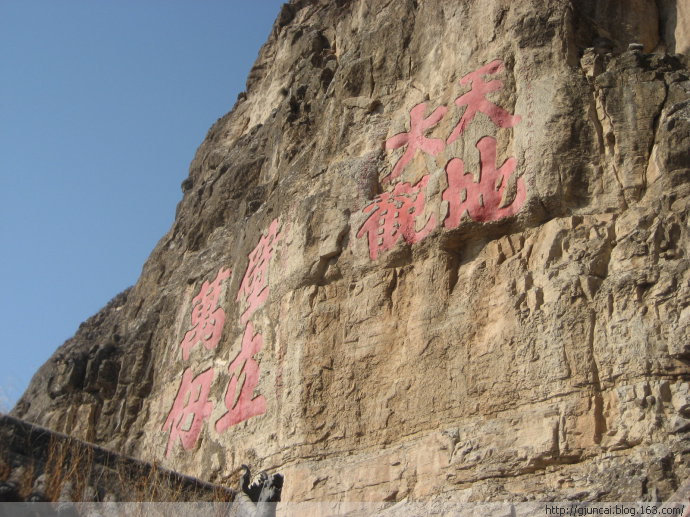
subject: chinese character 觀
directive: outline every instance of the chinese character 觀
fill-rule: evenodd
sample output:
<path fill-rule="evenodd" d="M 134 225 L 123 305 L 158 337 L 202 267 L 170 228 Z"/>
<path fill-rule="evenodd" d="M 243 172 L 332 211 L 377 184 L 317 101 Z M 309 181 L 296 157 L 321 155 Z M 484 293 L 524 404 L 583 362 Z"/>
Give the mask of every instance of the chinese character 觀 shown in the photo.
<path fill-rule="evenodd" d="M 423 191 L 429 181 L 429 175 L 425 175 L 414 187 L 409 183 L 400 183 L 396 185 L 392 192 L 386 192 L 378 196 L 373 203 L 363 209 L 363 213 L 372 213 L 361 227 L 357 234 L 358 239 L 367 233 L 371 260 L 376 260 L 380 251 L 390 250 L 401 237 L 409 244 L 419 242 L 423 239 L 432 231 L 436 224 L 435 215 L 431 215 L 424 226 L 420 231 L 416 231 L 416 219 L 423 217 L 425 208 L 425 197 Z"/>

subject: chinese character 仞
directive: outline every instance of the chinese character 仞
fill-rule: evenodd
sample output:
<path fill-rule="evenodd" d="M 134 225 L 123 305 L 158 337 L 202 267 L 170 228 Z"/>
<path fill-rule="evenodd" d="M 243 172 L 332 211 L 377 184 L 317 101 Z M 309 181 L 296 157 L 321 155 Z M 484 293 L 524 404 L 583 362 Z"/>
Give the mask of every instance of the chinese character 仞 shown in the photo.
<path fill-rule="evenodd" d="M 262 236 L 256 247 L 248 256 L 248 265 L 237 295 L 236 301 L 244 301 L 247 305 L 246 309 L 240 319 L 241 323 L 246 323 L 253 314 L 266 300 L 269 294 L 267 273 L 269 262 L 275 250 L 275 246 L 282 237 L 278 230 L 278 220 L 274 219 L 270 224 L 267 235 Z"/>
<path fill-rule="evenodd" d="M 266 398 L 262 395 L 254 395 L 254 391 L 258 384 L 259 374 L 259 363 L 253 358 L 262 349 L 263 343 L 262 335 L 258 333 L 254 334 L 254 328 L 251 322 L 247 322 L 242 341 L 241 351 L 232 362 L 228 369 L 232 376 L 227 388 L 225 399 L 225 405 L 228 411 L 216 421 L 215 427 L 217 432 L 222 432 L 232 426 L 250 418 L 264 413 L 266 409 Z M 240 378 L 244 373 L 244 381 L 240 385 Z"/>
<path fill-rule="evenodd" d="M 429 117 L 424 118 L 426 107 L 425 102 L 417 105 L 410 110 L 410 128 L 409 132 L 400 133 L 386 140 L 385 147 L 387 150 L 396 149 L 407 145 L 407 148 L 394 167 L 391 173 L 381 181 L 389 181 L 398 177 L 413 158 L 418 149 L 435 156 L 443 150 L 445 146 L 443 139 L 430 138 L 424 137 L 424 132 L 438 123 L 443 117 L 447 111 L 447 107 L 438 107 Z"/>
<path fill-rule="evenodd" d="M 448 186 L 441 198 L 449 203 L 449 212 L 444 222 L 445 228 L 454 228 L 460 225 L 462 214 L 466 211 L 473 220 L 483 222 L 496 220 L 517 213 L 524 203 L 526 196 L 524 184 L 521 177 L 517 178 L 514 200 L 505 206 L 504 194 L 508 183 L 508 177 L 514 172 L 517 162 L 515 158 L 508 158 L 500 168 L 496 169 L 496 140 L 491 137 L 482 137 L 476 145 L 480 155 L 480 182 L 475 183 L 472 174 L 465 173 L 463 161 L 455 157 L 449 161 L 446 167 Z"/>
<path fill-rule="evenodd" d="M 170 430 L 166 451 L 166 458 L 170 453 L 173 446 L 179 438 L 185 451 L 193 448 L 201 432 L 203 423 L 212 413 L 213 405 L 208 399 L 209 394 L 214 375 L 213 369 L 209 369 L 194 378 L 191 369 L 187 368 L 184 373 L 177 395 L 172 408 L 163 426 L 163 430 Z"/>
<path fill-rule="evenodd" d="M 183 359 L 188 361 L 191 349 L 201 343 L 208 351 L 216 348 L 219 343 L 225 320 L 225 311 L 217 305 L 221 294 L 221 285 L 223 280 L 228 279 L 232 271 L 227 268 L 221 268 L 213 282 L 204 281 L 199 293 L 192 301 L 193 305 L 191 317 L 193 327 L 185 335 L 180 345 Z"/>
<path fill-rule="evenodd" d="M 371 260 L 376 260 L 380 251 L 392 249 L 401 237 L 408 243 L 412 244 L 422 240 L 432 231 L 436 224 L 435 215 L 431 215 L 424 226 L 420 231 L 416 231 L 416 221 L 423 216 L 425 208 L 425 197 L 423 191 L 429 181 L 429 175 L 425 175 L 414 187 L 409 183 L 398 183 L 392 192 L 386 192 L 378 196 L 371 205 L 364 208 L 363 213 L 372 213 L 357 233 L 358 239 L 367 233 Z"/>
<path fill-rule="evenodd" d="M 488 116 L 497 127 L 506 128 L 514 127 L 521 119 L 518 115 L 512 115 L 501 107 L 486 99 L 488 93 L 501 89 L 503 85 L 502 81 L 498 80 L 485 81 L 483 76 L 497 74 L 505 68 L 502 61 L 496 60 L 464 76 L 460 81 L 461 85 L 471 84 L 471 90 L 456 99 L 455 104 L 459 106 L 467 106 L 457 125 L 451 133 L 447 140 L 448 145 L 454 142 L 473 120 L 477 112 L 481 112 Z"/>

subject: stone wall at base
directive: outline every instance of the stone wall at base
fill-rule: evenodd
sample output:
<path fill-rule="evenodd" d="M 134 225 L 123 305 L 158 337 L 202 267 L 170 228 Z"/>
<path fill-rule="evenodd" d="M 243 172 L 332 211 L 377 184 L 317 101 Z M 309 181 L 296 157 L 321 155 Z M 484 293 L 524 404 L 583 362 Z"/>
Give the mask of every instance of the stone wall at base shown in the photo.
<path fill-rule="evenodd" d="M 236 492 L 226 487 L 211 484 L 132 458 L 121 455 L 92 444 L 29 423 L 6 415 L 0 415 L 0 502 L 46 502 L 50 501 L 69 502 L 75 501 L 98 502 L 121 501 L 151 502 L 174 501 L 233 501 Z"/>

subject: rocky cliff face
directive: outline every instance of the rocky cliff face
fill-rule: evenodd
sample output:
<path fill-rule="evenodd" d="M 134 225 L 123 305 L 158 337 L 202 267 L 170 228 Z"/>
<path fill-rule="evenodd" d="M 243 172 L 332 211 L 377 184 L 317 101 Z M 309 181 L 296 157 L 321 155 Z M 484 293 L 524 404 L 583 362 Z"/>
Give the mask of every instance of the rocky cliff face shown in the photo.
<path fill-rule="evenodd" d="M 284 6 L 233 110 L 212 127 L 193 160 L 173 227 L 152 252 L 139 281 L 84 324 L 38 373 L 13 414 L 208 480 L 223 481 L 244 462 L 285 473 L 283 500 L 511 500 L 540 499 L 653 500 L 669 496 L 688 476 L 690 424 L 690 291 L 688 209 L 690 202 L 690 82 L 687 62 L 690 40 L 687 3 L 670 0 L 596 1 L 296 0 Z"/>

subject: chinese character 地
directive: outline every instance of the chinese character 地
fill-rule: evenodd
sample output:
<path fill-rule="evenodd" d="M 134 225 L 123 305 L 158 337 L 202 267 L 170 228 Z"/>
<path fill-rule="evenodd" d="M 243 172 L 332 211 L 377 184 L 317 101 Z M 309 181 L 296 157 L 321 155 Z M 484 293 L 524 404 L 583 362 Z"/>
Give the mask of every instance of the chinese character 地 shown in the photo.
<path fill-rule="evenodd" d="M 263 346 L 263 336 L 258 333 L 254 334 L 254 328 L 251 322 L 248 322 L 244 333 L 240 352 L 231 363 L 228 369 L 232 376 L 227 388 L 225 399 L 226 413 L 217 420 L 215 426 L 217 432 L 223 432 L 230 427 L 250 418 L 264 413 L 266 409 L 266 398 L 262 395 L 254 396 L 254 391 L 258 385 L 259 371 L 259 364 L 253 357 L 259 353 Z M 244 381 L 240 386 L 240 377 L 244 372 Z"/>
<path fill-rule="evenodd" d="M 432 231 L 436 224 L 436 217 L 432 214 L 420 231 L 415 231 L 417 219 L 423 217 L 425 208 L 425 197 L 423 191 L 429 181 L 429 175 L 425 175 L 418 183 L 413 186 L 409 183 L 398 183 L 392 192 L 386 192 L 376 197 L 374 202 L 363 209 L 363 213 L 372 213 L 361 227 L 357 234 L 357 238 L 361 238 L 366 232 L 368 236 L 369 251 L 371 260 L 376 260 L 380 251 L 384 251 L 393 248 L 401 237 L 408 243 L 412 244 L 422 240 Z"/>
<path fill-rule="evenodd" d="M 227 268 L 221 268 L 213 282 L 204 281 L 199 293 L 192 301 L 193 305 L 191 317 L 193 327 L 185 335 L 180 345 L 182 349 L 182 356 L 185 361 L 189 359 L 191 349 L 201 344 L 208 350 L 216 348 L 220 340 L 225 320 L 225 311 L 217 305 L 221 294 L 221 287 L 222 281 L 230 277 L 231 270 Z"/>
<path fill-rule="evenodd" d="M 281 235 L 278 230 L 278 220 L 274 219 L 270 224 L 267 235 L 263 235 L 255 248 L 248 256 L 248 263 L 247 268 L 239 289 L 236 300 L 244 302 L 247 305 L 239 320 L 242 324 L 246 323 L 260 306 L 264 303 L 268 296 L 269 292 L 267 275 L 269 262 L 275 250 L 275 245 L 281 240 Z"/>
<path fill-rule="evenodd" d="M 504 201 L 503 197 L 508 183 L 509 176 L 514 172 L 517 162 L 515 158 L 509 158 L 500 167 L 496 169 L 496 140 L 491 137 L 482 137 L 476 145 L 480 155 L 480 181 L 475 183 L 472 175 L 465 172 L 463 161 L 455 157 L 449 161 L 446 167 L 448 186 L 441 198 L 449 203 L 449 211 L 444 223 L 445 228 L 456 228 L 461 222 L 462 214 L 466 211 L 473 220 L 482 222 L 493 221 L 517 213 L 524 203 L 526 196 L 524 184 L 521 177 L 517 178 L 515 195 L 513 201 L 506 206 L 502 206 Z"/>
<path fill-rule="evenodd" d="M 184 372 L 182 380 L 176 397 L 170 412 L 163 426 L 163 430 L 169 430 L 169 436 L 165 455 L 169 456 L 173 446 L 179 438 L 185 451 L 193 448 L 200 434 L 204 421 L 209 418 L 213 409 L 213 405 L 208 399 L 214 375 L 213 369 L 209 369 L 194 378 L 191 369 L 187 368 Z"/>

